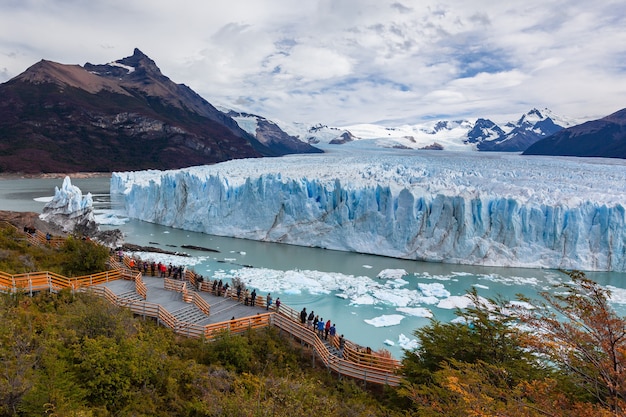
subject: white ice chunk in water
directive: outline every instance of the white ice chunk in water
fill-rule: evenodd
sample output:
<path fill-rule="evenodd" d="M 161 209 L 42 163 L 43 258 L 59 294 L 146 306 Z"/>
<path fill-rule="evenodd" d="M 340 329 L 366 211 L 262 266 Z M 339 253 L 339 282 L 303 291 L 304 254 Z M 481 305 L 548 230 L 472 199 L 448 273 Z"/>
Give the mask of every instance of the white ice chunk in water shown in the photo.
<path fill-rule="evenodd" d="M 429 309 L 421 307 L 401 307 L 396 309 L 397 311 L 413 316 L 429 318 L 433 317 L 433 314 Z"/>
<path fill-rule="evenodd" d="M 365 319 L 364 321 L 369 324 L 375 327 L 385 327 L 397 325 L 405 318 L 403 315 L 384 315 L 371 319 Z"/>
<path fill-rule="evenodd" d="M 399 336 L 398 343 L 403 349 L 408 350 L 413 350 L 419 347 L 419 342 L 415 339 L 411 339 L 404 335 L 405 334 L 400 334 Z"/>
<path fill-rule="evenodd" d="M 399 279 L 408 274 L 405 269 L 385 269 L 380 272 L 377 276 L 377 278 L 386 279 Z"/>
<path fill-rule="evenodd" d="M 444 298 L 450 296 L 450 291 L 446 290 L 444 285 L 440 283 L 418 283 L 418 287 L 422 293 L 426 297 L 433 297 Z"/>

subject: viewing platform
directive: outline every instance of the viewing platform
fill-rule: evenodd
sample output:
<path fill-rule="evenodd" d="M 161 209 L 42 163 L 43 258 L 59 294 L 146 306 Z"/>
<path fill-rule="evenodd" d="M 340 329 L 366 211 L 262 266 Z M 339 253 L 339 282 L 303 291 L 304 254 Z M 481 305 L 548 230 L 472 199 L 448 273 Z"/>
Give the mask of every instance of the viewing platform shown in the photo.
<path fill-rule="evenodd" d="M 282 303 L 278 313 L 274 303 L 266 310 L 264 294 L 256 296 L 256 306 L 248 306 L 238 300 L 234 291 L 223 297 L 213 294 L 211 282 L 198 282 L 194 273 L 188 270 L 182 279 L 165 278 L 147 275 L 129 267 L 126 256 L 121 263 L 113 256 L 109 261 L 109 269 L 95 274 L 76 277 L 67 277 L 48 271 L 43 271 L 20 274 L 8 274 L 0 271 L 0 292 L 9 294 L 22 293 L 32 296 L 40 292 L 58 292 L 64 290 L 93 293 L 122 308 L 127 308 L 138 316 L 156 319 L 159 324 L 171 328 L 176 334 L 210 341 L 224 332 L 239 334 L 249 331 L 277 326 L 280 335 L 298 341 L 311 350 L 313 363 L 318 358 L 328 370 L 339 375 L 375 384 L 398 386 L 402 378 L 399 373 L 401 363 L 395 359 L 369 352 L 348 340 L 344 340 L 343 349 L 339 349 L 338 337 L 327 341 L 320 337 L 308 326 L 300 323 L 299 312 Z"/>
<path fill-rule="evenodd" d="M 192 322 L 201 326 L 229 321 L 234 317 L 238 319 L 268 312 L 264 306 L 247 306 L 233 298 L 214 295 L 204 291 L 198 291 L 191 285 L 187 284 L 188 291 L 202 298 L 210 307 L 210 314 L 206 314 L 193 303 L 186 302 L 183 298 L 183 293 L 165 288 L 166 280 L 174 281 L 182 284 L 185 281 L 177 281 L 170 278 L 161 278 L 143 274 L 142 278 L 147 288 L 146 302 L 158 304 L 176 316 L 177 311 L 180 318 L 184 318 L 186 322 Z M 124 280 L 116 280 L 96 285 L 108 288 L 118 297 L 133 300 L 142 300 L 135 290 L 135 282 Z"/>

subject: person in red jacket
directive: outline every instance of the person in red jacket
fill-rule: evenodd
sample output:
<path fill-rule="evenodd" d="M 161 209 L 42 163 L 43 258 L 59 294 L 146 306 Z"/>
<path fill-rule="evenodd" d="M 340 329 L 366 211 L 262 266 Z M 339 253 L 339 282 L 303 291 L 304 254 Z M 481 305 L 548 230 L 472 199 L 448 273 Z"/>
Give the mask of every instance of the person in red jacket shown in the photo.
<path fill-rule="evenodd" d="M 327 340 L 328 340 L 328 335 L 331 327 L 331 323 L 330 319 L 325 323 L 324 334 L 324 339 Z"/>

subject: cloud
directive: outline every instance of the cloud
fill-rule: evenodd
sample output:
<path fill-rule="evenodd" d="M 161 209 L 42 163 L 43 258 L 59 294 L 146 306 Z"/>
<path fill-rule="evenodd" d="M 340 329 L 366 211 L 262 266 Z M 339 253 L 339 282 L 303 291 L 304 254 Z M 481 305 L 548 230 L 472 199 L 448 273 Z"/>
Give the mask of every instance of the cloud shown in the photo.
<path fill-rule="evenodd" d="M 558 114 L 573 117 L 600 117 L 626 106 L 622 101 L 626 87 L 626 3 L 611 0 L 593 4 L 579 0 L 548 2 L 536 0 L 497 2 L 477 0 L 448 4 L 433 0 L 321 0 L 295 3 L 288 0 L 232 0 L 227 3 L 180 1 L 65 0 L 56 2 L 24 0 L 0 3 L 0 69 L 0 83 L 8 80 L 43 58 L 67 64 L 105 63 L 130 55 L 136 46 L 151 57 L 169 78 L 188 85 L 214 104 L 248 106 L 245 110 L 276 119 L 331 124 L 381 121 L 418 121 L 431 118 L 489 117 L 519 115 L 533 107 L 549 107 Z"/>
<path fill-rule="evenodd" d="M 303 45 L 303 46 L 297 45 L 290 50 L 288 54 L 275 55 L 270 62 L 271 66 L 275 69 L 274 73 L 278 76 L 287 76 L 288 78 L 306 81 L 313 80 L 323 80 L 338 77 L 346 76 L 351 74 L 351 67 L 350 60 L 335 51 L 319 47 Z"/>

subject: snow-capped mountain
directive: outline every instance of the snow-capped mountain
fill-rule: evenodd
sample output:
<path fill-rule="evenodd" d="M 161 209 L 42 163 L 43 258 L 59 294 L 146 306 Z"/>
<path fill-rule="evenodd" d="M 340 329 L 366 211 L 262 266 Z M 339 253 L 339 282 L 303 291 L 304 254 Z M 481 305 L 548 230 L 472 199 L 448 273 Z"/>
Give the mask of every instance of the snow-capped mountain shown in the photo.
<path fill-rule="evenodd" d="M 553 135 L 534 144 L 524 151 L 525 155 L 554 155 L 592 157 L 626 158 L 626 109 L 622 109 L 603 118 L 591 121 L 564 129 Z"/>
<path fill-rule="evenodd" d="M 277 122 L 283 130 L 308 143 L 319 144 L 341 144 L 353 141 L 368 141 L 381 148 L 410 149 L 420 149 L 434 147 L 449 150 L 476 150 L 475 144 L 465 142 L 466 133 L 472 128 L 472 123 L 466 120 L 458 120 L 456 121 L 437 121 L 415 125 L 406 125 L 395 127 L 391 127 L 374 124 L 361 124 L 338 127 L 330 127 L 321 123 L 311 126 L 300 123 L 291 123 Z"/>
<path fill-rule="evenodd" d="M 563 129 L 576 124 L 572 121 L 556 115 L 548 109 L 539 110 L 534 108 L 523 115 L 515 122 L 507 122 L 502 129 L 495 124 L 489 129 L 484 130 L 485 136 L 478 135 L 478 132 L 472 132 L 471 140 L 475 141 L 479 151 L 493 151 L 520 152 L 526 150 L 530 145 Z M 489 120 L 479 119 L 488 125 Z"/>
<path fill-rule="evenodd" d="M 321 123 L 312 126 L 301 123 L 289 123 L 276 121 L 277 125 L 291 136 L 309 144 L 320 145 L 342 144 L 353 141 L 371 141 L 376 147 L 403 149 L 439 149 L 457 151 L 502 151 L 521 152 L 534 143 L 559 131 L 564 128 L 575 125 L 575 122 L 556 115 L 548 109 L 540 110 L 533 108 L 516 120 L 499 125 L 486 118 L 480 118 L 473 122 L 466 120 L 442 120 L 413 125 L 405 125 L 394 127 L 371 124 L 361 124 L 338 127 L 330 127 Z M 249 131 L 243 124 L 242 128 Z"/>

